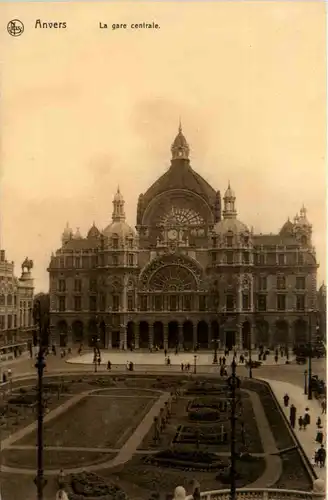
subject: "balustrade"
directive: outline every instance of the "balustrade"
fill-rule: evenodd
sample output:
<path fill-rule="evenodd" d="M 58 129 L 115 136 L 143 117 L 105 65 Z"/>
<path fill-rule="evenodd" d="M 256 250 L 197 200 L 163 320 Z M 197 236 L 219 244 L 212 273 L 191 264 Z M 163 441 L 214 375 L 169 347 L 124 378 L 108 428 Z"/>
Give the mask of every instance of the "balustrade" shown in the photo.
<path fill-rule="evenodd" d="M 295 490 L 278 489 L 268 488 L 264 489 L 256 488 L 251 489 L 249 488 L 241 488 L 236 490 L 236 500 L 286 500 L 284 499 L 294 500 L 298 499 L 303 500 L 323 500 L 327 497 L 324 492 L 319 492 L 315 491 L 311 492 L 307 492 Z M 223 490 L 215 490 L 201 493 L 202 500 L 230 500 L 230 489 L 225 489 Z"/>

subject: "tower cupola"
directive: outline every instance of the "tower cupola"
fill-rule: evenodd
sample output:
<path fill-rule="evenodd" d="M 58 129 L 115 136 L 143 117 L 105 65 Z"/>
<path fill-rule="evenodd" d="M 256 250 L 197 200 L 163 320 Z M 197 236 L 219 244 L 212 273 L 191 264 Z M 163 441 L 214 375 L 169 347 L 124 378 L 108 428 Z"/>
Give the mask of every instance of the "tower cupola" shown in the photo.
<path fill-rule="evenodd" d="M 190 159 L 189 158 L 190 149 L 186 139 L 182 132 L 182 127 L 180 121 L 179 126 L 178 133 L 171 147 L 172 156 L 172 160 L 182 159 L 186 160 Z"/>

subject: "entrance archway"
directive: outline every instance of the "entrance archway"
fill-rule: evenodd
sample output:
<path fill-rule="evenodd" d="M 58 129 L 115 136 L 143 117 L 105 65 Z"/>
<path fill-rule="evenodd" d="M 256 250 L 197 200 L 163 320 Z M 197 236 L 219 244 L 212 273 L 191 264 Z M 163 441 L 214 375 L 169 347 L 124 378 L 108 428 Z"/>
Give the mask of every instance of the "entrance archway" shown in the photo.
<path fill-rule="evenodd" d="M 242 345 L 243 349 L 248 350 L 251 348 L 251 326 L 249 322 L 247 321 L 245 321 L 242 326 Z"/>
<path fill-rule="evenodd" d="M 218 321 L 212 321 L 211 326 L 211 336 L 212 340 L 219 340 L 220 334 L 220 330 L 219 326 Z"/>
<path fill-rule="evenodd" d="M 73 343 L 77 343 L 82 344 L 84 339 L 84 333 L 83 331 L 84 327 L 82 321 L 78 320 L 75 320 L 72 325 L 72 329 Z"/>
<path fill-rule="evenodd" d="M 59 346 L 61 347 L 65 347 L 67 346 L 68 334 L 68 326 L 66 321 L 64 320 L 60 320 L 57 325 L 57 329 L 59 334 Z"/>
<path fill-rule="evenodd" d="M 297 345 L 303 345 L 307 344 L 309 336 L 308 327 L 307 323 L 305 320 L 299 319 L 294 322 L 294 344 Z"/>
<path fill-rule="evenodd" d="M 119 349 L 120 347 L 120 331 L 118 330 L 113 330 L 112 333 L 112 348 L 116 348 Z"/>
<path fill-rule="evenodd" d="M 289 331 L 288 323 L 284 320 L 278 320 L 275 324 L 275 335 L 273 341 L 274 339 L 274 345 L 286 345 L 288 342 L 288 329 Z"/>
<path fill-rule="evenodd" d="M 106 325 L 104 321 L 105 320 L 102 320 L 99 325 L 99 348 L 100 348 L 104 349 L 106 346 Z"/>
<path fill-rule="evenodd" d="M 193 323 L 190 321 L 185 321 L 183 324 L 183 342 L 184 348 L 188 349 L 192 349 L 194 347 L 193 330 Z"/>
<path fill-rule="evenodd" d="M 257 346 L 269 347 L 269 325 L 267 321 L 263 320 L 256 322 L 256 342 Z"/>
<path fill-rule="evenodd" d="M 89 322 L 88 327 L 88 343 L 89 347 L 93 347 L 95 344 L 97 340 L 98 336 L 98 327 L 97 323 L 95 319 L 91 319 Z"/>
<path fill-rule="evenodd" d="M 231 330 L 229 330 L 225 332 L 225 345 L 227 349 L 232 350 L 233 348 L 236 344 L 236 332 Z"/>
<path fill-rule="evenodd" d="M 160 349 L 162 349 L 164 346 L 164 327 L 162 322 L 155 322 L 153 326 L 153 344 L 156 348 L 156 346 Z"/>
<path fill-rule="evenodd" d="M 135 346 L 135 332 L 134 328 L 135 328 L 134 322 L 130 321 L 127 325 L 127 348 L 129 349 L 133 349 Z"/>
<path fill-rule="evenodd" d="M 179 344 L 179 340 L 178 336 L 179 330 L 179 326 L 177 322 L 173 321 L 168 324 L 168 347 L 172 349 L 173 348 L 177 348 Z"/>
<path fill-rule="evenodd" d="M 141 321 L 139 324 L 139 347 L 142 348 L 149 348 L 149 326 L 148 322 L 144 321 Z"/>
<path fill-rule="evenodd" d="M 197 326 L 197 340 L 198 348 L 203 349 L 208 349 L 209 345 L 209 333 L 208 324 L 204 321 L 200 321 Z"/>

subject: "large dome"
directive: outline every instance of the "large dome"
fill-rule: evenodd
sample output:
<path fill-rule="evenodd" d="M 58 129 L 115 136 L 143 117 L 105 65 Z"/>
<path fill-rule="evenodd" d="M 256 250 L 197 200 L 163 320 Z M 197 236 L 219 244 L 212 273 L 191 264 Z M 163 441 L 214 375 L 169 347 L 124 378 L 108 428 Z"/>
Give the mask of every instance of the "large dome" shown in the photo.
<path fill-rule="evenodd" d="M 248 232 L 248 227 L 242 222 L 235 218 L 231 219 L 227 218 L 222 220 L 215 224 L 214 229 L 213 227 L 213 232 L 219 235 L 222 235 L 231 232 L 235 234 L 238 234 Z"/>
<path fill-rule="evenodd" d="M 124 238 L 130 236 L 134 237 L 135 233 L 132 227 L 128 225 L 125 221 L 114 221 L 106 227 L 104 231 L 103 230 L 103 235 L 108 238 L 112 237 L 116 235 L 120 238 Z"/>

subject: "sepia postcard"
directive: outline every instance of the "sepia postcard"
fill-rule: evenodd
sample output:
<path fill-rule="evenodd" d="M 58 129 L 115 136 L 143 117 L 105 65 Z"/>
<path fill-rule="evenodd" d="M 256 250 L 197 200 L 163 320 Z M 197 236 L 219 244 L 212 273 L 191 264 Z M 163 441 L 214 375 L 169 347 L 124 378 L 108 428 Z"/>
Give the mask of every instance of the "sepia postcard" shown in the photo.
<path fill-rule="evenodd" d="M 204 1 L 151 1 L 11 2 L 0 2 L 0 439 L 1 443 L 0 500 L 324 500 L 326 496 L 326 427 L 327 123 L 327 10 L 325 1 Z"/>

